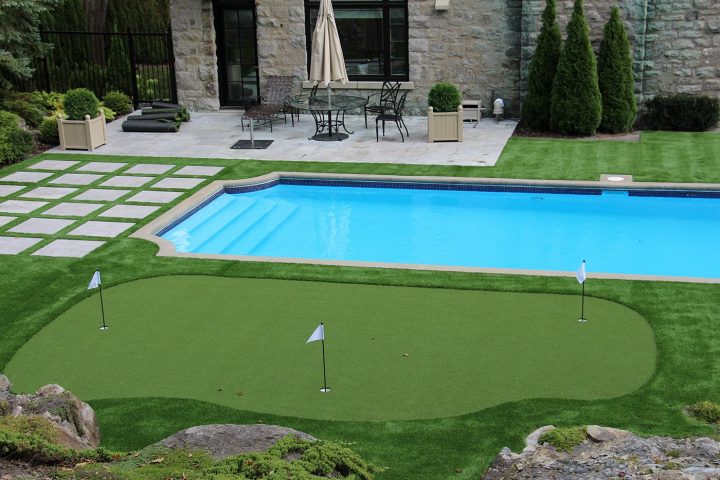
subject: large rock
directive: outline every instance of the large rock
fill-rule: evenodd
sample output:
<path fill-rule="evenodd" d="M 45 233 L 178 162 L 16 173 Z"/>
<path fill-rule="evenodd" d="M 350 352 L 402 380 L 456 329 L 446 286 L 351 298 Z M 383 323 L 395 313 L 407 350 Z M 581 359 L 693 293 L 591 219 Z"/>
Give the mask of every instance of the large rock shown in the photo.
<path fill-rule="evenodd" d="M 253 452 L 264 452 L 274 445 L 280 439 L 290 434 L 309 441 L 317 440 L 308 434 L 284 427 L 279 426 L 258 424 L 254 425 L 240 425 L 228 424 L 226 425 L 208 425 L 192 427 L 179 432 L 155 444 L 169 448 L 176 449 L 207 450 L 215 459 L 221 459 L 229 456 Z"/>

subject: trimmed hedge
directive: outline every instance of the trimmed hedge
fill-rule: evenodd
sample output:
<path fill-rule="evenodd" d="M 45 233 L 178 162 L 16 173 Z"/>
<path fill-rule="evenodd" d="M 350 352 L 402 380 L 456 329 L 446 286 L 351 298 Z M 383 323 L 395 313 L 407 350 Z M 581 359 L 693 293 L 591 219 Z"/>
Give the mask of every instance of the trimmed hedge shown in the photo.
<path fill-rule="evenodd" d="M 440 82 L 432 87 L 428 95 L 428 105 L 436 112 L 454 112 L 456 111 L 461 102 L 461 97 L 458 89 L 454 84 Z"/>
<path fill-rule="evenodd" d="M 34 144 L 32 135 L 19 127 L 19 117 L 13 113 L 0 110 L 0 165 L 10 165 L 22 161 L 32 152 Z"/>
<path fill-rule="evenodd" d="M 646 103 L 647 111 L 643 118 L 645 127 L 650 130 L 693 131 L 705 131 L 716 127 L 720 118 L 720 101 L 716 98 L 708 96 L 694 96 L 685 94 L 666 96 L 657 96 Z"/>
<path fill-rule="evenodd" d="M 64 99 L 64 108 L 69 120 L 84 120 L 86 115 L 89 115 L 91 119 L 98 116 L 100 104 L 94 93 L 87 89 L 83 88 L 78 88 L 66 92 Z"/>

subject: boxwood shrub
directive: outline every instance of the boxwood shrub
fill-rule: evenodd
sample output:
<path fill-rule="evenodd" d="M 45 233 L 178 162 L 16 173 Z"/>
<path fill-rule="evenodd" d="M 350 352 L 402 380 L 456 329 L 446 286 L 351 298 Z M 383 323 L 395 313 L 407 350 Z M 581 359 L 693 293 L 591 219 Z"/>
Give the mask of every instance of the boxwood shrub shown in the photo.
<path fill-rule="evenodd" d="M 110 91 L 103 98 L 104 105 L 120 115 L 125 115 L 133 111 L 133 105 L 129 96 L 119 91 Z"/>
<path fill-rule="evenodd" d="M 59 145 L 59 137 L 58 126 L 56 117 L 45 117 L 41 123 L 39 129 L 39 137 L 40 141 L 46 144 L 51 145 Z"/>
<path fill-rule="evenodd" d="M 696 96 L 684 94 L 665 96 L 657 96 L 646 103 L 647 111 L 644 117 L 644 127 L 651 130 L 696 131 L 705 131 L 716 127 L 720 118 L 720 102 L 718 98 L 707 96 Z"/>
<path fill-rule="evenodd" d="M 84 120 L 87 114 L 90 118 L 94 118 L 98 116 L 100 104 L 94 93 L 87 89 L 83 88 L 78 88 L 66 92 L 64 100 L 64 108 L 69 120 Z"/>
<path fill-rule="evenodd" d="M 434 112 L 452 112 L 456 111 L 461 102 L 461 97 L 458 89 L 454 84 L 440 82 L 432 87 L 428 95 L 428 105 L 433 108 Z"/>

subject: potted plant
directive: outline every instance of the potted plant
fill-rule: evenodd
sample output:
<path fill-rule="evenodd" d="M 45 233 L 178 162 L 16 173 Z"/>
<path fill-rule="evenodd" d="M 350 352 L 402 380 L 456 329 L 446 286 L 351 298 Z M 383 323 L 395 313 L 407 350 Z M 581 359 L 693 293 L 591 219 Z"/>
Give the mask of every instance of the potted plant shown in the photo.
<path fill-rule="evenodd" d="M 428 95 L 428 142 L 443 141 L 463 141 L 463 116 L 460 93 L 458 89 L 455 85 L 448 83 L 438 83 L 432 87 Z"/>
<path fill-rule="evenodd" d="M 93 150 L 99 146 L 106 144 L 107 140 L 105 116 L 101 110 L 99 100 L 91 91 L 82 88 L 67 91 L 64 98 L 64 109 L 67 119 L 58 118 L 58 131 L 61 148 L 64 150 L 69 149 Z"/>

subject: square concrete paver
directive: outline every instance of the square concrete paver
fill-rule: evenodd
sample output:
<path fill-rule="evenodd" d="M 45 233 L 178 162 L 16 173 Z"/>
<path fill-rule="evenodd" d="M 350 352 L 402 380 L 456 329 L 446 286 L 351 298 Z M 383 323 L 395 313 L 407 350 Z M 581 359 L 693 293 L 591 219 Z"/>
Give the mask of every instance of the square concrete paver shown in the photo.
<path fill-rule="evenodd" d="M 53 234 L 72 224 L 75 220 L 57 219 L 31 218 L 8 230 L 9 232 L 18 233 Z"/>
<path fill-rule="evenodd" d="M 114 238 L 123 232 L 135 225 L 134 223 L 118 222 L 89 221 L 68 233 L 71 236 L 82 236 L 99 237 Z"/>
<path fill-rule="evenodd" d="M 19 182 L 36 183 L 45 179 L 55 174 L 52 173 L 36 172 L 16 172 L 7 176 L 0 178 L 0 182 Z"/>
<path fill-rule="evenodd" d="M 151 186 L 151 188 L 174 189 L 180 189 L 184 190 L 191 189 L 206 180 L 205 179 L 187 178 L 177 178 L 170 177 L 163 179 Z"/>
<path fill-rule="evenodd" d="M 154 179 L 154 177 L 138 176 L 124 176 L 116 176 L 102 183 L 101 186 L 114 187 L 140 187 L 146 184 Z"/>
<path fill-rule="evenodd" d="M 113 162 L 91 162 L 78 168 L 77 171 L 90 172 L 94 172 L 109 173 L 114 172 L 127 165 L 127 163 Z"/>
<path fill-rule="evenodd" d="M 123 173 L 142 174 L 161 174 L 165 173 L 175 167 L 177 165 L 151 164 L 137 164 Z"/>
<path fill-rule="evenodd" d="M 25 201 L 19 200 L 8 200 L 0 203 L 0 212 L 11 213 L 29 213 L 47 204 L 48 202 Z"/>
<path fill-rule="evenodd" d="M 129 202 L 146 203 L 157 203 L 162 204 L 169 203 L 185 193 L 186 192 L 170 191 L 142 191 L 126 200 Z"/>
<path fill-rule="evenodd" d="M 53 199 L 58 199 L 75 192 L 79 189 L 75 188 L 50 187 L 39 187 L 32 190 L 21 195 L 21 197 L 28 198 Z"/>
<path fill-rule="evenodd" d="M 114 189 L 90 189 L 73 198 L 73 200 L 103 201 L 114 201 L 131 191 L 132 190 Z"/>
<path fill-rule="evenodd" d="M 43 160 L 27 168 L 37 170 L 45 170 L 58 171 L 65 170 L 81 162 L 78 161 L 54 160 Z"/>
<path fill-rule="evenodd" d="M 35 252 L 31 255 L 57 257 L 68 257 L 81 258 L 106 243 L 102 241 L 74 240 L 56 240 Z"/>
<path fill-rule="evenodd" d="M 49 183 L 56 184 L 83 185 L 87 185 L 92 183 L 103 177 L 102 175 L 88 174 L 64 174 L 57 178 L 50 181 Z"/>
<path fill-rule="evenodd" d="M 222 171 L 224 167 L 202 166 L 185 166 L 173 174 L 176 175 L 201 176 L 213 176 Z"/>
<path fill-rule="evenodd" d="M 7 196 L 12 194 L 25 188 L 27 187 L 23 185 L 0 185 L 0 197 Z"/>
<path fill-rule="evenodd" d="M 117 205 L 102 213 L 98 216 L 104 217 L 121 218 L 134 218 L 139 219 L 144 218 L 159 209 L 161 207 L 153 206 L 127 205 Z"/>
<path fill-rule="evenodd" d="M 11 222 L 17 218 L 18 217 L 0 216 L 0 226 L 3 226 Z"/>
<path fill-rule="evenodd" d="M 0 237 L 0 254 L 17 254 L 25 250 L 41 241 L 41 238 L 17 237 Z"/>
<path fill-rule="evenodd" d="M 95 211 L 104 206 L 103 204 L 89 203 L 74 203 L 64 202 L 66 203 L 61 203 L 43 212 L 42 215 L 68 216 L 77 217 L 83 217 Z"/>

